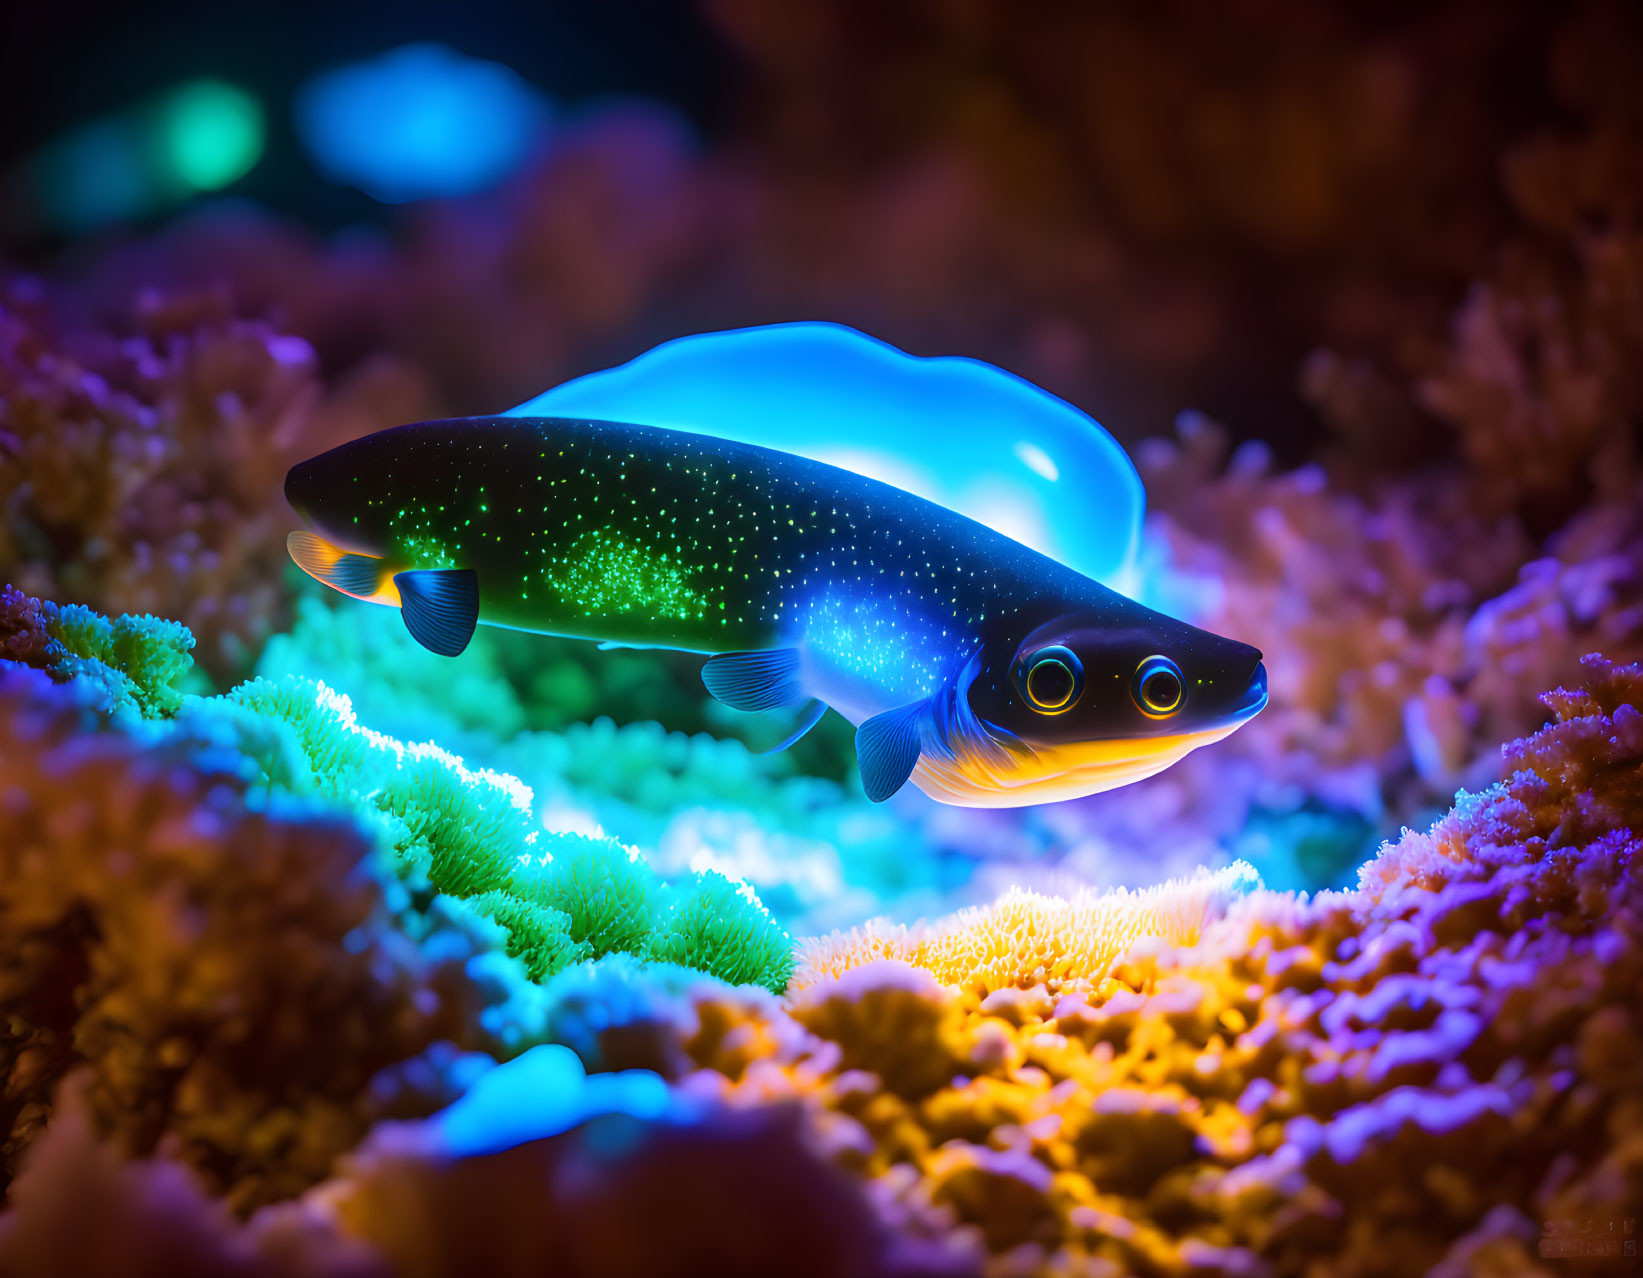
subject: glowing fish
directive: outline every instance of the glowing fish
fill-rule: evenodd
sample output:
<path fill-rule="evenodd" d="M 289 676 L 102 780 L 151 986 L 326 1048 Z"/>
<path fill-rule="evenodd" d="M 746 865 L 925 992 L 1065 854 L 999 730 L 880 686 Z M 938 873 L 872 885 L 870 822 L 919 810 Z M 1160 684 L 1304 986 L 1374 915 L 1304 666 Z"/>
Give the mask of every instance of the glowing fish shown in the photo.
<path fill-rule="evenodd" d="M 640 425 L 567 418 L 485 417 L 407 425 L 352 441 L 291 469 L 285 496 L 314 531 L 290 535 L 292 558 L 314 577 L 354 597 L 400 606 L 410 633 L 436 653 L 460 653 L 478 623 L 622 644 L 713 653 L 702 673 L 710 693 L 746 711 L 810 703 L 792 742 L 832 706 L 855 724 L 859 767 L 868 796 L 882 801 L 908 781 L 951 804 L 1012 806 L 1080 796 L 1136 780 L 1227 734 L 1266 704 L 1266 676 L 1257 649 L 1172 620 L 955 511 L 861 474 L 749 443 Z"/>
<path fill-rule="evenodd" d="M 802 322 L 695 335 L 664 343 L 622 366 L 573 379 L 509 411 L 509 416 L 582 418 L 629 422 L 755 444 L 829 463 L 891 484 L 976 520 L 1100 582 L 1117 585 L 1136 548 L 1144 505 L 1143 485 L 1125 451 L 1097 422 L 1067 402 L 995 366 L 963 357 L 918 358 L 849 327 L 823 322 Z"/>

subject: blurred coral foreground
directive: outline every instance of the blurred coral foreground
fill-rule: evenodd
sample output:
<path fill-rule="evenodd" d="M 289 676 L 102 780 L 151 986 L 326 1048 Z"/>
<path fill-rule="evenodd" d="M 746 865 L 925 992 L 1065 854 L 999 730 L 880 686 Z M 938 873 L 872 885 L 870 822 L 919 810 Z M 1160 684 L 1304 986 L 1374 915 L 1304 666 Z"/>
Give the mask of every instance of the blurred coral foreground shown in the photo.
<path fill-rule="evenodd" d="M 1426 833 L 1408 832 L 1361 867 L 1355 888 L 1305 897 L 1259 889 L 1246 865 L 1146 889 L 1056 897 L 1021 890 L 926 925 L 865 924 L 793 947 L 753 896 L 709 871 L 664 884 L 635 849 L 585 835 L 522 834 L 535 796 L 515 778 L 374 732 L 322 683 L 254 680 L 220 696 L 185 695 L 193 636 L 177 623 L 58 607 L 9 589 L 0 605 L 0 763 L 5 811 L 3 937 L 9 1210 L 0 1221 L 0 1271 L 9 1274 L 854 1274 L 1300 1272 L 1319 1264 L 1357 1272 L 1526 1270 L 1545 1220 L 1624 1217 L 1643 1186 L 1643 839 L 1643 668 L 1586 658 L 1578 686 L 1545 695 L 1553 724 L 1505 748 L 1507 781 L 1465 796 Z"/>

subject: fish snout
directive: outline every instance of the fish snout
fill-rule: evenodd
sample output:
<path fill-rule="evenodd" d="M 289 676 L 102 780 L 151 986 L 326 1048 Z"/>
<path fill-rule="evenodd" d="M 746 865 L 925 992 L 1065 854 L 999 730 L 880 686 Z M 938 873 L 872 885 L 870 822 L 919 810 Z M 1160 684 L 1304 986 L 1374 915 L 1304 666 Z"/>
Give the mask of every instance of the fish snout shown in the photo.
<path fill-rule="evenodd" d="M 1249 675 L 1246 687 L 1233 713 L 1241 718 L 1246 718 L 1253 715 L 1266 706 L 1269 697 L 1267 671 L 1259 651 L 1257 649 L 1253 669 Z"/>
<path fill-rule="evenodd" d="M 294 464 L 288 471 L 284 483 L 284 496 L 289 506 L 305 521 L 309 518 L 309 507 L 313 491 L 312 473 L 313 467 L 311 460 Z"/>

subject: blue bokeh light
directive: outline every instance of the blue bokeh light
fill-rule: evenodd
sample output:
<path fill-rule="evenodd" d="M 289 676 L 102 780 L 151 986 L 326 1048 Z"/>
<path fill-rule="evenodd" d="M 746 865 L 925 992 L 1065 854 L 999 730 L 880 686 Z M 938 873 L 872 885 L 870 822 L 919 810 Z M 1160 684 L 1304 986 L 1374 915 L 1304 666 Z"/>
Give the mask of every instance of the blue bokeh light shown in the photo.
<path fill-rule="evenodd" d="M 327 71 L 311 79 L 298 92 L 294 111 L 299 138 L 315 163 L 333 181 L 357 187 L 384 204 L 463 194 L 489 186 L 515 169 L 544 136 L 551 114 L 546 98 L 507 66 L 469 57 L 439 43 L 425 42 L 403 46 L 374 58 Z"/>
<path fill-rule="evenodd" d="M 577 416 L 630 422 L 776 448 L 865 474 L 953 509 L 1117 589 L 1126 587 L 1144 510 L 1144 488 L 1126 452 L 1097 422 L 1070 404 L 1015 375 L 983 362 L 961 357 L 919 358 L 841 324 L 804 322 L 704 334 L 672 340 L 623 365 L 566 382 L 509 411 L 514 416 Z"/>

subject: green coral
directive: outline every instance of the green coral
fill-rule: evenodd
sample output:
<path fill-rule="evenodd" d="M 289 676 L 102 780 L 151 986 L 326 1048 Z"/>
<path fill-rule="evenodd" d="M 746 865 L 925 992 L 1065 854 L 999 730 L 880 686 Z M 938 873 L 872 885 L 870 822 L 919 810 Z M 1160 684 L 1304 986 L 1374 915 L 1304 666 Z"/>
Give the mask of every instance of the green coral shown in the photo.
<path fill-rule="evenodd" d="M 182 705 L 183 695 L 180 684 L 193 668 L 194 636 L 183 624 L 150 616 L 123 615 L 111 620 L 81 605 L 60 606 L 52 634 L 67 649 L 69 674 L 103 678 L 100 672 L 92 672 L 75 663 L 95 662 L 121 677 L 107 682 L 131 698 L 144 716 L 152 718 L 173 715 Z"/>
<path fill-rule="evenodd" d="M 191 665 L 192 638 L 184 627 L 148 617 L 107 619 L 85 608 L 56 609 L 7 594 L 7 619 L 20 640 L 10 645 L 25 662 L 48 668 L 55 677 L 100 688 L 100 701 L 115 713 L 129 704 L 148 722 L 144 730 L 167 741 L 218 751 L 264 791 L 330 801 L 349 809 L 383 846 L 394 877 L 407 889 L 405 911 L 427 912 L 440 895 L 463 902 L 502 931 L 508 955 L 518 958 L 532 978 L 539 981 L 585 959 L 624 954 L 681 963 L 731 979 L 755 980 L 780 990 L 787 978 L 791 940 L 761 907 L 729 890 L 705 889 L 702 875 L 680 890 L 666 885 L 637 851 L 611 839 L 542 831 L 531 788 L 509 773 L 470 765 L 432 742 L 408 743 L 361 724 L 348 697 L 323 683 L 295 676 L 252 679 L 222 696 L 184 696 L 177 687 Z"/>
<path fill-rule="evenodd" d="M 562 911 L 533 902 L 504 889 L 494 889 L 472 898 L 469 903 L 474 909 L 495 921 L 509 933 L 505 948 L 509 956 L 520 958 L 532 980 L 542 981 L 571 966 L 593 956 L 593 945 L 572 935 L 572 918 Z"/>
<path fill-rule="evenodd" d="M 708 973 L 731 984 L 757 984 L 778 992 L 786 988 L 794 966 L 791 942 L 774 924 L 750 887 L 711 871 L 695 875 L 688 889 L 675 889 L 670 910 L 653 931 L 647 952 L 651 958 Z"/>
<path fill-rule="evenodd" d="M 94 692 L 94 700 L 110 715 L 133 718 L 162 719 L 176 714 L 185 700 L 182 685 L 193 672 L 194 636 L 181 624 L 149 616 L 122 615 L 113 621 L 81 605 L 59 605 L 28 596 L 8 584 L 0 594 L 0 660 L 16 662 L 46 671 L 58 682 L 73 681 Z"/>
<path fill-rule="evenodd" d="M 613 952 L 642 953 L 663 907 L 664 885 L 638 853 L 611 840 L 559 834 L 556 839 L 557 854 L 550 859 L 528 858 L 514 868 L 509 887 L 522 897 L 564 912 L 569 918 L 572 937 L 591 946 L 596 957 Z"/>
<path fill-rule="evenodd" d="M 347 698 L 320 684 L 290 678 L 277 682 L 255 679 L 227 694 L 227 702 L 288 724 L 320 793 L 379 816 L 402 875 L 423 878 L 437 892 L 468 900 L 507 930 L 510 951 L 543 976 L 584 958 L 625 952 L 680 963 L 730 979 L 753 980 L 781 990 L 790 971 L 791 940 L 758 903 L 748 901 L 720 876 L 700 876 L 683 892 L 665 885 L 638 852 L 610 839 L 539 831 L 529 788 L 509 774 L 468 767 L 462 759 L 431 744 L 409 745 L 360 725 Z"/>

